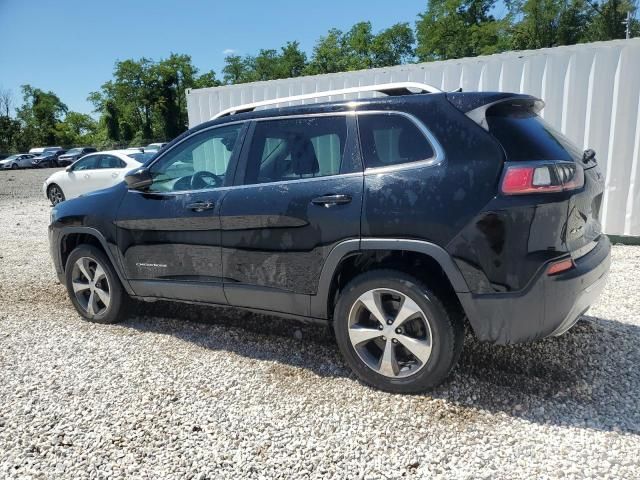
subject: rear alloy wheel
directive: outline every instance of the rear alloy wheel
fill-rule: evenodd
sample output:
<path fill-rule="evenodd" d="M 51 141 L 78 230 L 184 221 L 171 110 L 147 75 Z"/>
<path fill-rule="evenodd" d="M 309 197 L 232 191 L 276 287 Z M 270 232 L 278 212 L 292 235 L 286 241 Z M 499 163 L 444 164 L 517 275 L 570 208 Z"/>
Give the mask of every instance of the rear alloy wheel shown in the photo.
<path fill-rule="evenodd" d="M 108 259 L 102 251 L 91 245 L 81 245 L 72 251 L 67 260 L 65 269 L 66 285 L 69 296 L 75 308 L 85 319 L 99 323 L 114 323 L 120 320 L 128 305 L 129 298 L 123 288 L 117 275 Z"/>
<path fill-rule="evenodd" d="M 373 270 L 354 278 L 341 292 L 334 314 L 334 330 L 339 347 L 346 361 L 361 380 L 379 389 L 399 393 L 415 393 L 424 391 L 439 385 L 449 374 L 456 365 L 462 349 L 464 329 L 461 322 L 449 314 L 435 294 L 417 279 L 401 272 L 392 270 Z"/>
<path fill-rule="evenodd" d="M 425 366 L 431 355 L 432 333 L 426 313 L 408 296 L 395 290 L 378 288 L 367 291 L 358 297 L 351 309 L 348 321 L 350 343 L 362 361 L 373 371 L 390 378 L 401 378 L 411 376 Z"/>
<path fill-rule="evenodd" d="M 52 205 L 54 206 L 66 200 L 64 194 L 59 186 L 55 184 L 49 186 L 47 191 L 47 195 Z"/>

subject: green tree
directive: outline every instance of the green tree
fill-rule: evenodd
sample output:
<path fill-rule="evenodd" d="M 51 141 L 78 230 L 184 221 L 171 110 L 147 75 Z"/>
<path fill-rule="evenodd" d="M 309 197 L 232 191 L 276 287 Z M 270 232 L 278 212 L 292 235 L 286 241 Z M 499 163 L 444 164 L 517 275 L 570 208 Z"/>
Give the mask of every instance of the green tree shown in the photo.
<path fill-rule="evenodd" d="M 419 14 L 416 24 L 416 36 L 417 40 L 416 55 L 420 61 L 430 61 L 490 54 L 506 50 L 508 46 L 508 19 L 499 20 L 489 13 L 495 4 L 495 0 L 430 0 L 426 12 Z"/>
<path fill-rule="evenodd" d="M 190 56 L 172 53 L 168 58 L 155 61 L 145 58 L 137 60 L 132 59 L 116 62 L 113 79 L 104 83 L 99 92 L 93 92 L 87 97 L 101 116 L 99 124 L 99 138 L 106 144 L 125 144 L 136 141 L 145 142 L 154 139 L 170 140 L 184 131 L 187 127 L 187 112 L 185 90 L 191 88 L 201 88 L 220 85 L 213 70 L 200 74 L 193 64 Z"/>
<path fill-rule="evenodd" d="M 347 61 L 343 38 L 343 33 L 337 29 L 331 29 L 326 36 L 320 37 L 313 50 L 313 54 L 305 73 L 316 74 L 332 73 L 347 70 Z"/>
<path fill-rule="evenodd" d="M 586 36 L 589 41 L 595 41 L 617 39 L 625 38 L 626 32 L 626 24 L 627 12 L 633 13 L 636 11 L 635 2 L 628 0 L 610 0 L 599 3 L 597 2 L 589 2 L 589 5 L 595 13 L 589 29 Z M 632 19 L 630 29 L 632 37 L 640 35 L 640 24 L 637 19 Z"/>
<path fill-rule="evenodd" d="M 222 70 L 225 84 L 233 84 L 244 83 L 250 81 L 251 66 L 245 59 L 238 55 L 229 55 L 224 58 L 225 64 Z"/>
<path fill-rule="evenodd" d="M 415 38 L 412 30 L 408 23 L 398 23 L 381 32 L 376 35 L 371 44 L 372 66 L 377 67 L 392 66 L 407 63 L 413 61 L 414 55 L 414 48 Z"/>
<path fill-rule="evenodd" d="M 22 126 L 22 135 L 21 146 L 27 145 L 40 146 L 55 145 L 57 138 L 56 127 L 62 120 L 68 109 L 66 105 L 52 92 L 47 92 L 29 85 L 24 85 L 21 87 L 23 95 L 23 105 L 17 109 L 17 118 L 20 122 Z"/>
<path fill-rule="evenodd" d="M 98 131 L 98 123 L 89 115 L 71 111 L 68 111 L 63 121 L 56 125 L 56 143 L 68 147 L 78 145 L 90 145 L 95 143 L 95 137 Z"/>

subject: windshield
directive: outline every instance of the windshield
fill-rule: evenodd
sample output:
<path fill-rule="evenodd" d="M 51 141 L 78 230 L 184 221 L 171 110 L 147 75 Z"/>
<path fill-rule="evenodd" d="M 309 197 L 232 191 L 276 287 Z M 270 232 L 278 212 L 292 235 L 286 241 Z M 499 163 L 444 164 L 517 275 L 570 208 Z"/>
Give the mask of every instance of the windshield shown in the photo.
<path fill-rule="evenodd" d="M 8 157 L 1 161 L 9 160 L 13 160 L 18 158 L 20 156 L 18 155 L 12 155 Z"/>
<path fill-rule="evenodd" d="M 67 150 L 67 155 L 74 155 L 80 153 L 81 153 L 82 149 L 80 148 L 75 148 L 68 151 Z"/>

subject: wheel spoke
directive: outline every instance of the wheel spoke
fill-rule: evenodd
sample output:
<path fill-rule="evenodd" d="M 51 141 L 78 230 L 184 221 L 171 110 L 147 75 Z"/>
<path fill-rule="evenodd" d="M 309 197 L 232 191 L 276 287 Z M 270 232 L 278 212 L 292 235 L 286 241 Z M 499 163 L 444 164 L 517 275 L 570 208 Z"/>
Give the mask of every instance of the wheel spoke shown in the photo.
<path fill-rule="evenodd" d="M 95 306 L 96 300 L 95 295 L 93 290 L 92 290 L 89 296 L 87 306 L 87 310 L 89 314 L 94 315 L 95 315 L 96 311 L 96 304 Z"/>
<path fill-rule="evenodd" d="M 100 264 L 96 264 L 96 268 L 93 279 L 94 283 L 96 283 L 106 276 L 104 270 Z"/>
<path fill-rule="evenodd" d="M 429 339 L 423 340 L 412 338 L 405 335 L 401 335 L 397 337 L 399 342 L 413 355 L 422 363 L 424 363 L 429 359 L 431 352 L 431 343 Z"/>
<path fill-rule="evenodd" d="M 360 301 L 375 318 L 377 320 L 384 325 L 386 322 L 386 318 L 380 304 L 380 294 L 374 291 L 368 291 L 359 298 Z"/>
<path fill-rule="evenodd" d="M 391 341 L 387 341 L 385 345 L 384 351 L 380 361 L 378 369 L 381 374 L 392 377 L 396 376 L 398 371 L 398 367 L 395 352 L 395 347 Z"/>
<path fill-rule="evenodd" d="M 74 281 L 73 280 L 72 285 L 74 292 L 79 292 L 87 290 L 91 287 L 90 286 L 88 282 Z"/>
<path fill-rule="evenodd" d="M 377 329 L 363 327 L 357 326 L 352 326 L 349 330 L 349 335 L 353 346 L 355 346 L 361 343 L 369 341 L 382 335 L 381 331 Z"/>
<path fill-rule="evenodd" d="M 94 291 L 97 295 L 104 305 L 106 307 L 110 306 L 109 305 L 110 297 L 109 293 L 102 289 L 97 287 L 95 287 Z"/>
<path fill-rule="evenodd" d="M 407 320 L 415 315 L 420 313 L 421 311 L 420 307 L 410 298 L 405 295 L 402 304 L 399 310 L 394 319 L 393 326 L 398 327 Z"/>
<path fill-rule="evenodd" d="M 81 258 L 77 263 L 78 267 L 82 274 L 86 279 L 88 281 L 92 281 L 92 278 L 90 274 L 89 263 L 89 259 L 85 258 Z"/>

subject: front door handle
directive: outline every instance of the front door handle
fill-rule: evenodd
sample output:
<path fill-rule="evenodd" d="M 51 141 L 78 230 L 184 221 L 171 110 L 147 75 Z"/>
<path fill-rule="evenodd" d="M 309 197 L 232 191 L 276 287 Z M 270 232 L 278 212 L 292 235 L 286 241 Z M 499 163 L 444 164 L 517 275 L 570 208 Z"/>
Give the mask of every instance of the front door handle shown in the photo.
<path fill-rule="evenodd" d="M 84 174 L 84 178 L 87 179 L 91 178 L 90 177 L 90 175 L 88 174 Z"/>
<path fill-rule="evenodd" d="M 323 206 L 327 208 L 332 206 L 346 204 L 351 202 L 352 198 L 350 195 L 340 194 L 328 194 L 312 199 L 311 202 L 315 205 Z"/>
<path fill-rule="evenodd" d="M 215 203 L 207 201 L 202 201 L 193 203 L 187 205 L 187 208 L 191 210 L 196 212 L 200 212 L 213 209 L 215 205 Z"/>

